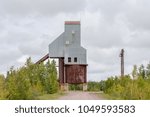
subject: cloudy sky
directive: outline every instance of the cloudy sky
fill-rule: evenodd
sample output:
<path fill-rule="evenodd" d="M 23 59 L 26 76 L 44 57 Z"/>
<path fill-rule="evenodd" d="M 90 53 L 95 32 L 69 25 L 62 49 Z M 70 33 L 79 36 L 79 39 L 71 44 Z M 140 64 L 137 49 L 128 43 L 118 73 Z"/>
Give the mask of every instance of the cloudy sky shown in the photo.
<path fill-rule="evenodd" d="M 125 74 L 130 74 L 134 64 L 140 65 L 149 63 L 150 59 L 150 0 L 0 0 L 0 73 L 5 74 L 8 69 L 12 66 L 16 67 L 23 65 L 26 59 L 31 56 L 34 62 L 44 55 L 48 53 L 48 44 L 50 43 L 58 36 L 64 31 L 64 21 L 69 20 L 81 20 L 82 45 L 87 49 L 88 61 L 88 80 L 98 80 L 105 79 L 109 76 L 116 75 L 120 75 L 120 60 L 119 55 L 121 48 L 125 48 Z"/>

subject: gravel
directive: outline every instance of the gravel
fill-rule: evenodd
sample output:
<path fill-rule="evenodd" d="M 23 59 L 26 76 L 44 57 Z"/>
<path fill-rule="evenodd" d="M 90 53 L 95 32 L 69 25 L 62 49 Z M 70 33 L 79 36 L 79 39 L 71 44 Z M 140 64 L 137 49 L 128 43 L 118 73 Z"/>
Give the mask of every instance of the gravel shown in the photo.
<path fill-rule="evenodd" d="M 96 92 L 91 92 L 77 91 L 68 91 L 67 94 L 57 99 L 60 100 L 104 100 L 104 97 L 103 97 L 101 92 L 99 92 L 99 94 Z"/>

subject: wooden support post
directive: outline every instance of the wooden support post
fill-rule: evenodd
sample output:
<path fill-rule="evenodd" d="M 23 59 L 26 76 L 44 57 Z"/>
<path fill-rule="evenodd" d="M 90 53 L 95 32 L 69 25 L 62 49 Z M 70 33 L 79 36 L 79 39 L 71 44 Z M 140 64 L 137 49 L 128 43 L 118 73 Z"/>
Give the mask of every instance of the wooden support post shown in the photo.
<path fill-rule="evenodd" d="M 121 56 L 121 77 L 124 77 L 124 49 L 121 49 L 120 58 Z"/>
<path fill-rule="evenodd" d="M 83 91 L 87 91 L 87 83 L 83 83 Z"/>
<path fill-rule="evenodd" d="M 59 61 L 59 81 L 60 89 L 64 91 L 65 89 L 65 85 L 64 82 L 65 84 L 64 79 L 64 58 L 61 58 L 60 56 Z"/>

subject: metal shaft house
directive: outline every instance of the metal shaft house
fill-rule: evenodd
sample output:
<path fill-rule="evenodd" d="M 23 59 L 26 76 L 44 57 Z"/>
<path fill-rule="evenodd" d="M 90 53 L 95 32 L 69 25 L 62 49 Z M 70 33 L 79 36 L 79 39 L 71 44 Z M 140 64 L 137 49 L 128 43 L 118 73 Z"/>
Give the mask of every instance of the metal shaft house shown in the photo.
<path fill-rule="evenodd" d="M 68 90 L 68 84 L 83 84 L 83 90 L 86 90 L 87 88 L 87 84 L 86 86 L 87 80 L 87 64 L 86 53 L 86 49 L 81 46 L 81 34 L 80 25 L 80 21 L 65 21 L 65 25 L 64 32 L 57 38 L 51 43 L 49 45 L 49 54 L 48 54 L 37 62 L 38 63 L 48 58 L 58 58 L 59 60 L 59 81 L 61 88 L 61 89 Z"/>

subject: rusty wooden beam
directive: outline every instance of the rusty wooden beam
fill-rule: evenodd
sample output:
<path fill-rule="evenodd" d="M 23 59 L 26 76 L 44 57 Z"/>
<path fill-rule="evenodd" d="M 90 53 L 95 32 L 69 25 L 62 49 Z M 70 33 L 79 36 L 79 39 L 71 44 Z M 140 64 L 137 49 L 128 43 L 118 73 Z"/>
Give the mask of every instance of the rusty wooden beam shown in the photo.
<path fill-rule="evenodd" d="M 124 77 L 124 49 L 121 49 L 120 55 L 121 59 L 121 77 Z"/>
<path fill-rule="evenodd" d="M 61 58 L 60 56 L 59 61 L 59 80 L 60 84 L 61 84 L 65 83 L 64 74 L 64 58 Z"/>
<path fill-rule="evenodd" d="M 46 55 L 36 62 L 35 64 L 40 64 L 40 63 L 45 61 L 45 60 L 49 58 L 49 54 L 46 54 Z"/>

